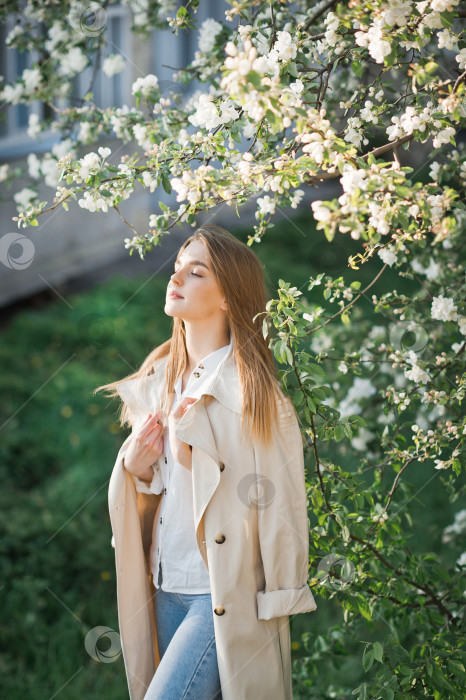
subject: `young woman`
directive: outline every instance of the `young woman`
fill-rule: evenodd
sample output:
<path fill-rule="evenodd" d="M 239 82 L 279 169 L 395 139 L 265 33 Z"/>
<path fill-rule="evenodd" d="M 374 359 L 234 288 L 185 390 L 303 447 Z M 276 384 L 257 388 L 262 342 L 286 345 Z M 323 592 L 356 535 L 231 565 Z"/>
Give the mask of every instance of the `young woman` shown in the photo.
<path fill-rule="evenodd" d="M 268 340 L 263 338 L 261 312 L 265 310 L 267 295 L 260 263 L 251 249 L 218 226 L 201 227 L 181 245 L 167 289 L 164 312 L 173 317 L 172 337 L 151 352 L 135 374 L 103 387 L 123 400 L 121 423 L 133 429 L 120 449 L 109 483 L 109 509 L 116 557 L 118 611 L 121 643 L 131 700 L 292 700 L 289 616 L 317 609 L 308 583 L 309 537 L 302 437 L 293 405 L 280 389 Z"/>

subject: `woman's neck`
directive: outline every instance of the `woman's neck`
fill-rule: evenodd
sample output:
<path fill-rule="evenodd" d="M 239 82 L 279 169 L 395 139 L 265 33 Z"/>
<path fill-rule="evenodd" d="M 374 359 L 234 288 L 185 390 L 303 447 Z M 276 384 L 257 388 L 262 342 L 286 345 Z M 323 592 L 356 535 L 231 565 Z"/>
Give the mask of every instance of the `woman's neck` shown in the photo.
<path fill-rule="evenodd" d="M 188 372 L 192 371 L 197 364 L 204 358 L 216 350 L 229 344 L 230 340 L 228 333 L 225 329 L 213 329 L 205 333 L 193 333 L 193 329 L 186 327 L 187 368 Z"/>

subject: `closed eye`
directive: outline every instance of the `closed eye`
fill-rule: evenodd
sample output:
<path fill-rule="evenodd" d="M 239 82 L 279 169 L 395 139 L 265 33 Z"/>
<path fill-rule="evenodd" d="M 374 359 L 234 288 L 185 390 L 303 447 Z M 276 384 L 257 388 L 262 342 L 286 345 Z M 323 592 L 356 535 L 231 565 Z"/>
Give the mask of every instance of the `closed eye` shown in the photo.
<path fill-rule="evenodd" d="M 193 272 L 191 273 L 193 276 L 202 277 L 204 276 L 197 274 Z"/>

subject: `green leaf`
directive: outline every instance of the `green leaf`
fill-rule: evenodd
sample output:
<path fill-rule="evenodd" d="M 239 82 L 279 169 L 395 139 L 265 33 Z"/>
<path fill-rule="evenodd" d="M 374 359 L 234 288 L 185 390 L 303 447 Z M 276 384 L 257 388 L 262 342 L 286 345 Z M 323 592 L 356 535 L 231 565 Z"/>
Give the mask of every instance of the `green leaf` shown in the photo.
<path fill-rule="evenodd" d="M 255 71 L 250 71 L 246 76 L 247 81 L 251 83 L 259 90 L 262 86 L 261 78 L 260 74 Z"/>
<path fill-rule="evenodd" d="M 374 657 L 377 661 L 382 662 L 383 654 L 383 648 L 380 642 L 374 642 L 373 647 Z"/>
<path fill-rule="evenodd" d="M 263 320 L 262 327 L 262 331 L 264 339 L 267 337 L 268 333 L 268 322 L 267 318 L 264 318 Z"/>
<path fill-rule="evenodd" d="M 464 665 L 460 662 L 452 659 L 448 659 L 448 664 L 450 671 L 462 681 L 466 682 L 466 673 Z"/>
<path fill-rule="evenodd" d="M 321 365 L 320 365 L 316 363 L 306 363 L 301 365 L 300 366 L 301 369 L 305 369 L 307 371 L 311 374 L 319 375 L 320 376 L 324 376 L 325 372 Z"/>
<path fill-rule="evenodd" d="M 367 646 L 364 652 L 362 662 L 365 673 L 366 672 L 370 669 L 373 663 L 374 659 L 373 652 L 371 648 Z"/>
<path fill-rule="evenodd" d="M 163 188 L 167 194 L 171 194 L 172 190 L 170 181 L 168 177 L 164 174 L 161 176 L 161 180 Z"/>
<path fill-rule="evenodd" d="M 298 407 L 299 406 L 303 403 L 304 398 L 304 394 L 302 390 L 298 388 L 293 394 L 291 398 L 292 398 L 292 402 L 294 406 Z"/>
<path fill-rule="evenodd" d="M 370 607 L 367 601 L 362 598 L 358 598 L 358 604 L 359 610 L 363 616 L 364 617 L 368 620 L 372 620 L 372 617 Z"/>
<path fill-rule="evenodd" d="M 351 68 L 355 74 L 359 77 L 362 77 L 364 70 L 364 69 L 363 65 L 361 61 L 353 61 L 351 65 Z"/>
<path fill-rule="evenodd" d="M 340 424 L 337 424 L 335 428 L 335 433 L 334 431 L 335 438 L 337 442 L 341 441 L 345 436 L 345 434 L 344 425 Z"/>
<path fill-rule="evenodd" d="M 288 345 L 284 344 L 284 350 L 286 357 L 287 360 L 290 365 L 293 365 L 293 356 L 291 351 Z"/>

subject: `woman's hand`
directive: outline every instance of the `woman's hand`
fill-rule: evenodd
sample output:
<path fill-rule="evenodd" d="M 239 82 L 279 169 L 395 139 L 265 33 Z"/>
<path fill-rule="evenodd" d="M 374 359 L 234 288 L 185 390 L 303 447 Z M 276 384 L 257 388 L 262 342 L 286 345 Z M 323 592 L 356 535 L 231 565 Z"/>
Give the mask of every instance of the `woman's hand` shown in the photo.
<path fill-rule="evenodd" d="M 163 443 L 164 429 L 158 422 L 162 412 L 160 408 L 154 415 L 150 414 L 140 429 L 134 434 L 124 457 L 124 467 L 137 477 L 147 481 L 151 481 L 153 476 L 153 471 L 152 466 L 163 452 Z"/>
<path fill-rule="evenodd" d="M 174 459 L 191 472 L 192 466 L 192 454 L 190 445 L 175 437 L 175 430 L 177 427 L 179 422 L 189 408 L 189 406 L 198 400 L 195 398 L 184 397 L 174 408 L 169 415 L 168 419 L 169 437 L 171 451 Z"/>

